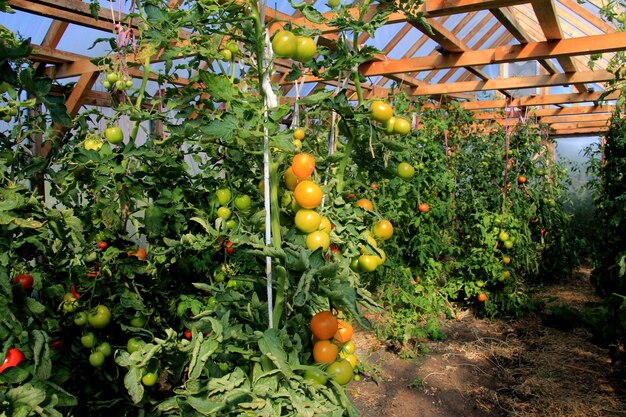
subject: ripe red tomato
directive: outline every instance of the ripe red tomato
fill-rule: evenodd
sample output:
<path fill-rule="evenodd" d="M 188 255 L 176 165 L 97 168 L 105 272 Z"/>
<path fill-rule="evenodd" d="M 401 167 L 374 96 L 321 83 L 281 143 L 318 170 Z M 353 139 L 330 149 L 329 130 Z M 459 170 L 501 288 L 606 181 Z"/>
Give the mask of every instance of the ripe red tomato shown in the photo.
<path fill-rule="evenodd" d="M 15 348 L 10 348 L 7 353 L 6 357 L 3 362 L 0 366 L 0 373 L 2 373 L 5 369 L 16 366 L 21 363 L 24 358 L 23 353 L 19 349 Z"/>
<path fill-rule="evenodd" d="M 311 181 L 306 180 L 299 183 L 296 187 L 294 191 L 294 197 L 299 206 L 306 209 L 313 209 L 319 206 L 323 198 L 323 194 L 322 190 L 318 185 Z"/>
<path fill-rule="evenodd" d="M 329 340 L 319 340 L 314 344 L 313 351 L 313 358 L 316 363 L 333 363 L 336 359 L 338 355 L 338 346 Z"/>
<path fill-rule="evenodd" d="M 185 339 L 186 339 L 190 340 L 192 337 L 192 331 L 190 330 L 186 330 L 184 333 L 184 335 Z"/>
<path fill-rule="evenodd" d="M 393 225 L 389 220 L 383 219 L 374 224 L 372 228 L 372 232 L 376 238 L 383 241 L 387 240 L 392 237 L 393 233 Z"/>
<path fill-rule="evenodd" d="M 291 168 L 293 172 L 298 179 L 302 180 L 308 178 L 314 172 L 315 168 L 315 161 L 314 157 L 309 154 L 305 153 L 299 153 L 293 157 Z"/>
<path fill-rule="evenodd" d="M 314 336 L 319 340 L 326 340 L 330 339 L 334 336 L 337 331 L 338 327 L 338 321 L 336 317 L 329 311 L 323 311 L 314 315 L 310 323 L 310 328 Z"/>
<path fill-rule="evenodd" d="M 108 243 L 105 241 L 98 241 L 97 243 L 97 247 L 102 250 L 104 250 L 108 247 Z"/>
<path fill-rule="evenodd" d="M 272 40 L 272 48 L 276 56 L 285 58 L 289 58 L 293 57 L 296 53 L 298 44 L 296 36 L 291 32 L 286 30 L 282 30 L 277 32 L 274 36 Z"/>
<path fill-rule="evenodd" d="M 424 203 L 423 203 L 418 206 L 419 211 L 423 213 L 427 213 L 428 212 L 430 208 L 428 204 Z"/>
<path fill-rule="evenodd" d="M 354 332 L 353 326 L 349 323 L 345 321 L 338 319 L 338 327 L 337 331 L 334 336 L 334 339 L 342 343 L 346 343 L 352 339 Z"/>
<path fill-rule="evenodd" d="M 23 289 L 28 291 L 33 289 L 33 278 L 31 274 L 17 274 L 13 279 L 13 284 L 15 285 L 20 284 Z"/>
<path fill-rule="evenodd" d="M 105 129 L 105 136 L 108 141 L 113 144 L 119 144 L 123 142 L 124 136 L 122 131 L 120 127 L 114 126 L 110 127 Z"/>
<path fill-rule="evenodd" d="M 370 105 L 370 115 L 373 120 L 383 123 L 390 119 L 393 115 L 393 109 L 386 103 L 382 101 L 378 100 L 374 100 Z"/>
<path fill-rule="evenodd" d="M 372 202 L 368 199 L 362 198 L 363 199 L 359 199 L 355 204 L 355 206 L 360 207 L 366 210 L 372 211 L 374 210 L 374 206 Z"/>

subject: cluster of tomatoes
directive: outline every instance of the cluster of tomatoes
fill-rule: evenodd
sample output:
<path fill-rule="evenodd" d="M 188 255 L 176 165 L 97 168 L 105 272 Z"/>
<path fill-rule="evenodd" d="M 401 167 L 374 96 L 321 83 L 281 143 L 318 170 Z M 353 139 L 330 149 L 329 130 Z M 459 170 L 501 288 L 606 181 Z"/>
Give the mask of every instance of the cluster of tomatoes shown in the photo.
<path fill-rule="evenodd" d="M 371 231 L 365 231 L 362 235 L 366 243 L 360 246 L 361 255 L 353 258 L 350 265 L 351 269 L 356 272 L 373 272 L 386 261 L 386 254 L 384 250 L 378 246 L 378 241 L 385 241 L 392 237 L 393 233 L 393 225 L 388 219 L 381 219 L 373 224 Z M 361 199 L 357 203 L 360 207 L 364 207 Z"/>
<path fill-rule="evenodd" d="M 494 231 L 497 232 L 499 229 L 498 239 L 506 250 L 511 250 L 514 246 L 516 241 L 515 237 L 510 235 L 507 231 L 494 227 Z M 498 278 L 498 282 L 504 282 L 512 276 L 510 270 L 504 269 Z M 477 302 L 484 303 L 488 298 L 487 294 L 484 292 L 480 292 L 477 297 Z M 502 261 L 505 267 L 510 264 L 512 260 L 510 256 L 506 255 L 502 257 Z M 479 281 L 478 286 L 483 288 L 484 284 L 483 281 Z M 500 220 L 496 218 L 496 224 L 501 224 Z"/>
<path fill-rule="evenodd" d="M 411 132 L 411 125 L 409 121 L 401 117 L 395 117 L 392 107 L 388 104 L 380 100 L 373 100 L 370 105 L 370 117 L 374 120 L 381 123 L 386 133 L 391 134 L 406 135 Z"/>
<path fill-rule="evenodd" d="M 283 178 L 287 189 L 293 191 L 293 199 L 291 202 L 291 207 L 295 213 L 295 225 L 297 229 L 307 234 L 305 241 L 307 249 L 314 250 L 321 248 L 324 253 L 330 247 L 330 235 L 332 224 L 328 218 L 319 214 L 316 210 L 321 204 L 323 199 L 323 192 L 320 186 L 314 182 L 311 178 L 316 166 L 314 157 L 306 153 L 299 153 L 294 156 L 291 166 L 285 172 Z M 287 193 L 286 197 L 291 197 Z"/>
<path fill-rule="evenodd" d="M 224 222 L 225 228 L 229 230 L 235 228 L 237 224 L 236 220 L 232 219 L 232 211 L 229 206 L 232 199 L 235 208 L 240 211 L 245 212 L 250 208 L 252 201 L 249 195 L 245 194 L 238 195 L 233 201 L 231 189 L 225 188 L 216 190 L 216 197 L 220 206 L 217 210 L 217 216 Z"/>
<path fill-rule="evenodd" d="M 314 315 L 310 323 L 313 340 L 313 360 L 318 366 L 307 369 L 304 374 L 304 380 L 309 383 L 325 385 L 329 377 L 339 384 L 345 385 L 353 379 L 355 369 L 358 363 L 355 353 L 355 345 L 352 339 L 354 330 L 351 324 L 338 318 L 329 311 L 323 311 Z"/>
<path fill-rule="evenodd" d="M 282 58 L 289 58 L 302 63 L 310 61 L 315 55 L 317 51 L 317 47 L 315 42 L 311 37 L 305 36 L 296 36 L 293 32 L 286 30 L 280 30 L 272 37 L 272 48 L 276 56 Z"/>
<path fill-rule="evenodd" d="M 228 62 L 233 61 L 239 52 L 239 47 L 238 45 L 235 41 L 231 40 L 232 41 L 228 41 L 224 48 L 220 49 L 219 52 L 220 55 L 222 60 Z"/>
<path fill-rule="evenodd" d="M 133 82 L 131 78 L 125 75 L 120 74 L 112 71 L 107 73 L 101 83 L 104 88 L 108 90 L 112 90 L 114 89 L 119 92 L 127 90 L 133 86 Z"/>

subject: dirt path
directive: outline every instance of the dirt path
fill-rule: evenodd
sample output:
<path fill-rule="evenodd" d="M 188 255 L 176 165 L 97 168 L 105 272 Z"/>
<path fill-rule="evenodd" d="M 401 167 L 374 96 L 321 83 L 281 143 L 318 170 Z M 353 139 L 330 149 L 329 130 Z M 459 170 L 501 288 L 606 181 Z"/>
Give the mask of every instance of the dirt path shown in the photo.
<path fill-rule="evenodd" d="M 446 323 L 447 340 L 428 343 L 429 353 L 421 357 L 417 363 L 405 361 L 384 349 L 371 334 L 360 334 L 356 345 L 366 347 L 361 353 L 374 368 L 378 383 L 371 377 L 350 385 L 350 395 L 364 417 L 489 417 L 493 416 L 548 417 L 595 417 L 626 416 L 626 385 L 623 371 L 612 366 L 607 350 L 592 343 L 588 330 L 574 326 L 566 331 L 546 326 L 551 307 L 564 304 L 579 308 L 586 302 L 597 300 L 586 278 L 577 274 L 570 282 L 542 289 L 540 296 L 547 303 L 543 313 L 512 321 L 490 321 L 477 319 L 468 311 L 459 313 L 456 319 Z M 566 323 L 562 328 L 575 323 Z"/>

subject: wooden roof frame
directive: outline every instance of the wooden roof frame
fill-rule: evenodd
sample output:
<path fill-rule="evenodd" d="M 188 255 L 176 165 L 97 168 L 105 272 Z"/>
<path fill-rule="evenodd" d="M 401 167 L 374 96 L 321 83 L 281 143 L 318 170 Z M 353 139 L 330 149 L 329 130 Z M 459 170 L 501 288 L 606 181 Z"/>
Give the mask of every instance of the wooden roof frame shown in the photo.
<path fill-rule="evenodd" d="M 371 61 L 362 65 L 359 70 L 366 77 L 382 77 L 376 84 L 365 83 L 364 87 L 367 97 L 387 94 L 389 81 L 410 95 L 439 97 L 449 95 L 465 98 L 459 105 L 475 112 L 480 120 L 502 120 L 497 110 L 506 107 L 533 108 L 537 118 L 553 127 L 555 136 L 601 134 L 606 131 L 606 121 L 614 108 L 598 104 L 602 92 L 597 90 L 614 77 L 604 66 L 610 53 L 626 50 L 626 32 L 620 32 L 574 0 L 424 0 L 418 10 L 428 24 L 409 18 L 402 11 L 390 14 L 388 24 L 405 23 L 399 31 Z M 101 9 L 97 20 L 92 16 L 88 4 L 79 0 L 9 0 L 8 4 L 14 9 L 51 18 L 52 22 L 40 45 L 33 45 L 33 58 L 39 71 L 53 78 L 80 77 L 68 99 L 68 109 L 75 114 L 82 104 L 107 104 L 106 93 L 91 91 L 100 70 L 91 62 L 92 58 L 57 48 L 69 25 L 73 24 L 110 33 L 114 23 L 108 9 Z M 269 9 L 266 18 L 271 30 L 276 30 L 284 21 L 320 31 L 319 44 L 332 45 L 337 36 L 333 27 L 309 22 L 297 10 L 293 16 Z M 541 74 L 510 78 L 491 78 L 483 67 L 535 60 L 543 70 Z M 515 98 L 515 92 L 520 89 L 571 85 L 576 89 L 572 93 L 537 95 Z M 285 77 L 290 68 L 289 62 L 277 61 L 273 81 L 281 85 L 285 94 L 292 87 Z M 388 56 L 409 34 L 414 32 L 413 27 L 422 33 L 404 53 L 400 59 L 392 59 Z M 476 41 L 480 31 L 475 29 L 462 36 L 463 26 L 475 18 L 481 12 L 479 26 L 488 25 Z M 593 54 L 605 54 L 595 70 L 582 67 L 587 56 Z M 415 56 L 429 38 L 439 45 L 438 50 Z M 467 99 L 476 93 L 493 91 L 494 100 Z M 334 85 L 333 83 L 307 74 L 305 80 L 309 83 Z M 461 15 L 461 19 L 453 28 L 446 22 L 448 18 Z M 169 0 L 169 8 L 179 7 L 183 0 Z M 130 76 L 143 77 L 140 69 L 131 69 Z M 182 32 L 178 41 L 183 43 L 191 34 Z M 600 0 L 588 0 L 593 7 L 600 7 Z M 617 100 L 617 93 L 611 93 L 604 99 Z M 379 5 L 372 5 L 367 13 L 375 13 Z M 176 83 L 183 86 L 188 80 L 180 79 Z M 369 39 L 364 34 L 358 41 L 365 42 Z M 350 9 L 349 13 L 357 14 L 357 9 Z M 323 14 L 331 19 L 333 12 Z"/>

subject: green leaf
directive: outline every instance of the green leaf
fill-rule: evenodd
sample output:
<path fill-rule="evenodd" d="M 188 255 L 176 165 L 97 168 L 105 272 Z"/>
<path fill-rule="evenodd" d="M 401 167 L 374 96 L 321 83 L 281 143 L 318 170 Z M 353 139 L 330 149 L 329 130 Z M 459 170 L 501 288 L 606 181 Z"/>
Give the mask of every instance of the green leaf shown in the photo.
<path fill-rule="evenodd" d="M 223 114 L 221 119 L 218 118 L 211 120 L 205 130 L 206 134 L 214 137 L 219 138 L 226 140 L 232 139 L 233 134 L 234 130 L 238 128 L 240 124 L 240 122 L 234 115 L 230 114 Z"/>
<path fill-rule="evenodd" d="M 35 387 L 31 384 L 28 383 L 11 389 L 6 394 L 6 399 L 11 403 L 13 407 L 26 406 L 30 407 L 34 409 L 46 400 L 46 394 L 44 390 Z"/>
<path fill-rule="evenodd" d="M 34 359 L 35 363 L 35 375 L 41 380 L 46 380 L 50 378 L 52 374 L 52 362 L 50 357 L 49 336 L 40 330 L 34 330 L 32 333 L 34 337 L 35 341 L 33 348 Z"/>
<path fill-rule="evenodd" d="M 291 2 L 293 8 L 300 11 L 306 19 L 313 23 L 319 24 L 327 22 L 327 20 L 319 11 L 310 5 L 305 2 L 297 3 Z"/>
<path fill-rule="evenodd" d="M 132 400 L 135 404 L 139 403 L 143 399 L 144 391 L 145 391 L 142 382 L 141 384 L 142 373 L 141 369 L 135 367 L 131 367 L 127 373 L 124 378 L 124 384 L 127 389 L 130 396 Z"/>
<path fill-rule="evenodd" d="M 279 331 L 275 329 L 268 329 L 263 333 L 258 342 L 259 347 L 262 353 L 268 357 L 274 364 L 286 377 L 290 378 L 294 376 L 294 373 L 288 363 L 288 357 L 282 345 Z"/>
<path fill-rule="evenodd" d="M 144 217 L 144 222 L 146 229 L 146 233 L 151 236 L 154 235 L 158 235 L 162 230 L 163 219 L 164 215 L 163 211 L 159 206 L 153 206 L 146 207 Z"/>
<path fill-rule="evenodd" d="M 36 315 L 38 315 L 44 313 L 46 309 L 45 306 L 38 301 L 31 297 L 27 297 L 25 301 L 27 307 L 29 311 Z"/>
<path fill-rule="evenodd" d="M 219 343 L 212 337 L 208 339 L 203 340 L 194 350 L 189 366 L 189 379 L 196 379 L 201 376 L 204 370 L 206 363 L 214 352 L 218 349 Z"/>
<path fill-rule="evenodd" d="M 201 79 L 205 84 L 208 92 L 211 96 L 211 99 L 216 102 L 230 102 L 234 100 L 239 91 L 233 84 L 228 77 L 222 74 L 215 74 L 204 71 L 199 74 Z"/>

